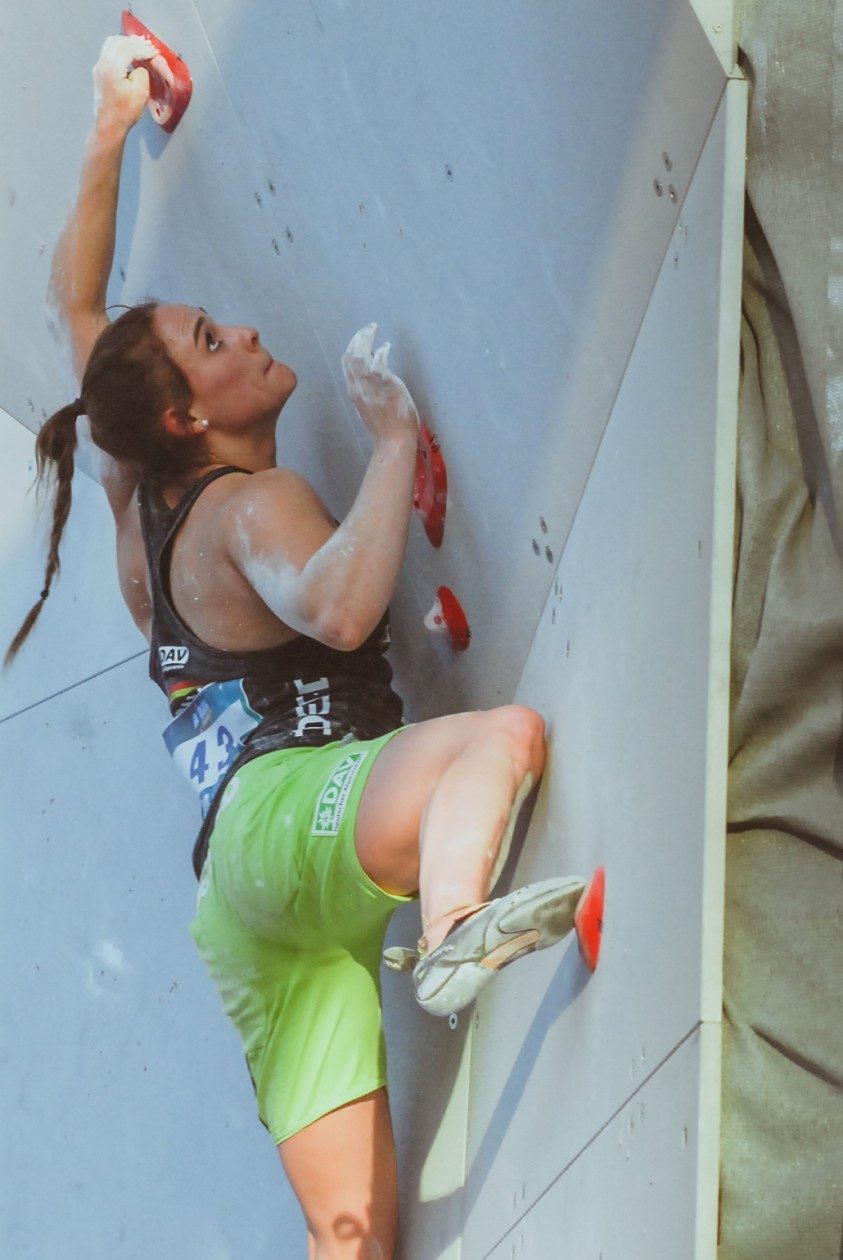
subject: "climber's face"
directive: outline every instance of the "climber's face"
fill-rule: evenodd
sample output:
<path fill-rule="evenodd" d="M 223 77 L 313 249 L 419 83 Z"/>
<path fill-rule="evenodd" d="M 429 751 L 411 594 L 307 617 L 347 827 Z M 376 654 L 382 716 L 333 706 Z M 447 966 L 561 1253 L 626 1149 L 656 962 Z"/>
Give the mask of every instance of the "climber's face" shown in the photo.
<path fill-rule="evenodd" d="M 161 305 L 155 310 L 154 323 L 157 331 L 167 345 L 173 358 L 184 373 L 193 395 L 194 403 L 191 411 L 208 421 L 210 430 L 241 430 L 271 418 L 275 420 L 296 387 L 297 379 L 291 368 L 275 360 L 261 344 L 257 330 L 250 327 L 219 324 L 201 308 L 178 305 Z"/>

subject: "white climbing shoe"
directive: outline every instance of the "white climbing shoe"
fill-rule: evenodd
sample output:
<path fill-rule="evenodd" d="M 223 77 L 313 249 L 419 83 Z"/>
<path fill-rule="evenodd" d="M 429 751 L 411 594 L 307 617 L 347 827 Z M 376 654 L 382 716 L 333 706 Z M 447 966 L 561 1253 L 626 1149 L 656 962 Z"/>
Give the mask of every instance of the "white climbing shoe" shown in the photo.
<path fill-rule="evenodd" d="M 459 918 L 440 945 L 429 954 L 420 955 L 405 949 L 386 950 L 385 962 L 395 970 L 407 970 L 412 966 L 417 1002 L 431 1014 L 445 1016 L 458 1011 L 472 1002 L 500 969 L 525 954 L 549 947 L 563 939 L 574 928 L 576 912 L 587 882 L 577 876 L 547 880 L 523 887 L 479 907 L 463 907 Z"/>

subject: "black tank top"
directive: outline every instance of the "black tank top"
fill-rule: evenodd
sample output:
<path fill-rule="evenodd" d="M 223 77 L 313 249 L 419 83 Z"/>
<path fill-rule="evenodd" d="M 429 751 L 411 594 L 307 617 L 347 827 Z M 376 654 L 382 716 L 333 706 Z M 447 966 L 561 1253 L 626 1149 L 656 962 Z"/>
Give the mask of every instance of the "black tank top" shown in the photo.
<path fill-rule="evenodd" d="M 212 648 L 195 636 L 181 619 L 172 604 L 169 583 L 170 558 L 174 537 L 203 490 L 219 477 L 246 470 L 228 466 L 210 472 L 193 484 L 175 508 L 168 508 L 161 495 L 142 482 L 137 496 L 152 588 L 152 630 L 148 672 L 168 698 L 172 719 L 163 733 L 166 746 L 199 795 L 204 819 L 193 853 L 193 865 L 198 879 L 205 857 L 221 788 L 238 768 L 259 754 L 285 747 L 320 746 L 346 737 L 372 739 L 402 724 L 402 702 L 391 686 L 392 671 L 384 655 L 390 643 L 388 612 L 360 648 L 341 652 L 303 635 L 278 647 L 240 652 Z"/>

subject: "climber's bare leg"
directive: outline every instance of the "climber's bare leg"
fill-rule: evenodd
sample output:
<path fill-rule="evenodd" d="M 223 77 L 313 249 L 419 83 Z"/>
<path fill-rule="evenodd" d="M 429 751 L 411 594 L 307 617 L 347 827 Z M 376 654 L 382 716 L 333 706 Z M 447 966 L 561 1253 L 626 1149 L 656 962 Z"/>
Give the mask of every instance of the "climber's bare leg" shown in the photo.
<path fill-rule="evenodd" d="M 356 845 L 361 864 L 371 879 L 388 891 L 406 894 L 419 890 L 423 917 L 435 925 L 427 935 L 427 947 L 433 949 L 444 937 L 453 920 L 446 913 L 460 906 L 485 900 L 501 842 L 518 792 L 528 774 L 538 783 L 545 762 L 544 721 L 538 713 L 524 706 L 512 705 L 484 712 L 465 713 L 422 722 L 399 733 L 381 752 L 366 784 L 356 820 Z"/>
<path fill-rule="evenodd" d="M 386 1089 L 381 1089 L 323 1116 L 278 1146 L 283 1166 L 304 1213 L 308 1231 L 308 1260 L 392 1260 L 397 1237 L 398 1207 L 395 1151 Z"/>

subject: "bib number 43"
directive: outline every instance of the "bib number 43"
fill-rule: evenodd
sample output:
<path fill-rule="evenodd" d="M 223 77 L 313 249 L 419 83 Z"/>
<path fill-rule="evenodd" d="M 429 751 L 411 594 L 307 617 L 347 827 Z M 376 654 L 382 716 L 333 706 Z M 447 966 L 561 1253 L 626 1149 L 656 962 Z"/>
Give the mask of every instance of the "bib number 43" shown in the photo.
<path fill-rule="evenodd" d="M 261 719 L 248 704 L 241 680 L 230 680 L 225 682 L 208 684 L 170 723 L 163 733 L 164 741 L 175 762 L 199 795 L 205 813 L 224 775 L 244 746 L 246 738 Z"/>
<path fill-rule="evenodd" d="M 241 746 L 226 726 L 221 724 L 215 727 L 217 747 L 214 766 L 208 761 L 207 738 L 202 738 L 196 743 L 191 760 L 189 770 L 189 778 L 195 781 L 197 790 L 201 792 L 209 774 L 213 774 L 216 782 L 230 766 Z"/>

